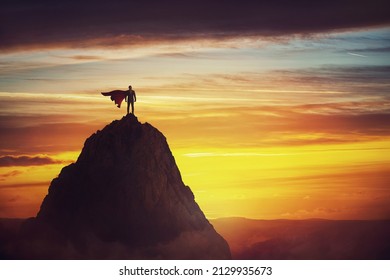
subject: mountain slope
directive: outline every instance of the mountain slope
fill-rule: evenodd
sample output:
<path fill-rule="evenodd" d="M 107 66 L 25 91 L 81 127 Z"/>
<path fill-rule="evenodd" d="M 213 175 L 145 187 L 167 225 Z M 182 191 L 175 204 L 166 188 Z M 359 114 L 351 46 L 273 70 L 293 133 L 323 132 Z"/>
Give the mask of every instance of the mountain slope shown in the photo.
<path fill-rule="evenodd" d="M 131 114 L 121 120 L 113 122 L 87 139 L 83 149 L 77 161 L 63 169 L 58 177 L 52 181 L 47 195 L 36 218 L 30 220 L 23 226 L 21 248 L 23 258 L 63 258 L 98 259 L 117 258 L 156 259 L 223 259 L 230 258 L 230 251 L 226 242 L 214 229 L 196 203 L 190 188 L 184 185 L 178 168 L 163 134 L 149 124 L 142 124 Z"/>

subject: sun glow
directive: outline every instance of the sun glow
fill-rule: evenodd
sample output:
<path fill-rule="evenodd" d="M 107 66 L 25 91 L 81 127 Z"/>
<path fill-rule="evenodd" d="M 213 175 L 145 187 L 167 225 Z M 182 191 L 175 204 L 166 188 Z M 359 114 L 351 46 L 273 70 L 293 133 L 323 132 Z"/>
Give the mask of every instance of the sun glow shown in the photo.
<path fill-rule="evenodd" d="M 173 41 L 156 39 L 151 41 L 134 38 L 133 44 L 124 44 L 116 49 L 109 46 L 96 44 L 92 47 L 48 46 L 44 49 L 33 47 L 24 51 L 9 51 L 0 56 L 0 217 L 25 217 L 35 215 L 52 179 L 58 175 L 61 168 L 76 160 L 86 138 L 125 113 L 125 108 L 116 108 L 109 98 L 101 96 L 100 92 L 116 89 L 126 89 L 130 83 L 138 94 L 134 112 L 140 121 L 150 123 L 165 135 L 179 167 L 185 184 L 191 187 L 200 206 L 209 218 L 236 216 L 265 219 L 293 218 L 368 219 L 390 218 L 389 161 L 390 148 L 389 55 L 389 29 L 379 28 L 328 34 L 316 37 L 287 37 L 275 39 L 257 36 L 216 39 L 184 38 Z M 114 43 L 126 38 L 115 38 Z"/>
<path fill-rule="evenodd" d="M 200 152 L 189 151 L 185 149 L 175 151 L 177 161 L 182 171 L 184 181 L 192 187 L 198 202 L 211 218 L 234 215 L 257 218 L 277 219 L 287 215 L 291 218 L 309 218 L 313 216 L 324 218 L 341 219 L 346 219 L 358 214 L 364 216 L 370 216 L 363 213 L 357 213 L 355 208 L 364 200 L 377 199 L 378 193 L 387 192 L 383 200 L 388 199 L 390 192 L 385 189 L 389 181 L 388 169 L 389 140 L 359 144 L 329 145 L 298 147 L 286 147 L 257 149 L 227 148 L 204 149 Z M 313 209 L 305 214 L 298 209 L 293 214 L 290 209 L 298 207 L 305 209 Z M 313 212 L 320 204 L 323 209 L 332 209 L 335 211 Z M 358 193 L 365 188 L 365 193 L 357 198 L 353 195 Z M 249 202 L 246 206 L 242 207 L 243 200 Z M 366 189 L 365 184 L 370 184 L 370 188 Z M 386 218 L 386 210 L 381 216 Z M 266 203 L 273 200 L 274 205 Z"/>

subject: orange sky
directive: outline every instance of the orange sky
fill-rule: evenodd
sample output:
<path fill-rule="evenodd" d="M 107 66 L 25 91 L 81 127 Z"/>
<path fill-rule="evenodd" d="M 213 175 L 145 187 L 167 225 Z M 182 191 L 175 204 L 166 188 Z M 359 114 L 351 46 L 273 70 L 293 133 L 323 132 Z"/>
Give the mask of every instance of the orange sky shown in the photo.
<path fill-rule="evenodd" d="M 130 82 L 137 93 L 136 114 L 141 122 L 151 123 L 165 135 L 179 167 L 185 184 L 190 186 L 201 208 L 209 218 L 238 216 L 261 219 L 297 219 L 316 218 L 339 219 L 390 219 L 390 127 L 389 32 L 387 28 L 328 33 L 317 37 L 284 37 L 276 40 L 260 37 L 237 37 L 218 40 L 189 40 L 140 45 L 115 49 L 96 47 L 87 48 L 53 47 L 43 50 L 35 47 L 23 51 L 17 50 L 0 55 L 0 211 L 0 217 L 27 217 L 35 215 L 52 179 L 58 175 L 62 167 L 76 160 L 86 138 L 112 121 L 123 116 L 125 108 L 117 109 L 108 98 L 101 96 L 99 92 L 115 89 L 126 89 Z"/>

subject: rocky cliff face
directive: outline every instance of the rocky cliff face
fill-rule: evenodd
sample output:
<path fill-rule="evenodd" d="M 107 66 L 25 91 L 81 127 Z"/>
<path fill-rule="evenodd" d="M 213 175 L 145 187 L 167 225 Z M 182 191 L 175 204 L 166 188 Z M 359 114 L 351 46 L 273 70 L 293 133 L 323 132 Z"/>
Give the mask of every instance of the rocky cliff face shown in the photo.
<path fill-rule="evenodd" d="M 29 221 L 24 227 L 24 237 L 30 248 L 34 258 L 42 258 L 119 259 L 123 258 L 146 259 L 230 259 L 230 250 L 225 240 L 217 233 L 199 208 L 189 187 L 184 185 L 178 168 L 163 134 L 149 124 L 142 124 L 131 114 L 121 120 L 113 122 L 87 139 L 83 149 L 77 161 L 63 169 L 58 177 L 52 181 L 47 195 L 36 218 Z"/>

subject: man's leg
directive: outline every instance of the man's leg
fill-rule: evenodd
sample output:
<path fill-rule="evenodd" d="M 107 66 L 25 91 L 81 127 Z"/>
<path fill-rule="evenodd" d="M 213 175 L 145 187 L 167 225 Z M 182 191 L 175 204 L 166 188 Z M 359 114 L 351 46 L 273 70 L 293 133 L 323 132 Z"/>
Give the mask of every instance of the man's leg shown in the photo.
<path fill-rule="evenodd" d="M 127 114 L 129 114 L 129 110 L 130 102 L 128 100 L 127 105 Z"/>
<path fill-rule="evenodd" d="M 133 116 L 134 114 L 134 102 L 131 102 L 132 112 Z"/>

